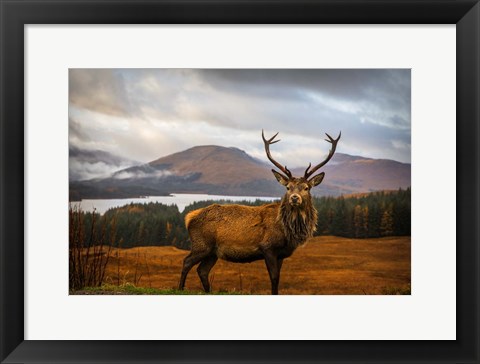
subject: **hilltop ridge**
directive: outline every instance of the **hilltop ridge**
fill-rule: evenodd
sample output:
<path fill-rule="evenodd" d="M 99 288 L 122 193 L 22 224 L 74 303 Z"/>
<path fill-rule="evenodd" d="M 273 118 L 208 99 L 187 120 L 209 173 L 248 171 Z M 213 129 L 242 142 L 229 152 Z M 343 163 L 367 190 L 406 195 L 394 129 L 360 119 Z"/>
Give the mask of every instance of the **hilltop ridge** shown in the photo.
<path fill-rule="evenodd" d="M 211 145 L 193 147 L 183 151 L 160 157 L 148 163 L 121 169 L 104 178 L 70 182 L 70 200 L 78 200 L 84 198 L 122 198 L 146 195 L 167 195 L 171 193 L 201 193 L 226 195 L 273 196 L 283 195 L 284 188 L 278 184 L 271 172 L 271 164 L 258 160 L 239 148 Z M 326 174 L 324 182 L 312 191 L 316 195 L 326 195 L 337 196 L 343 194 L 368 192 L 382 190 L 392 190 L 409 187 L 411 183 L 411 165 L 385 159 L 375 159 L 339 153 L 336 153 L 330 162 L 322 169 Z M 303 175 L 304 168 L 292 168 L 293 175 Z"/>

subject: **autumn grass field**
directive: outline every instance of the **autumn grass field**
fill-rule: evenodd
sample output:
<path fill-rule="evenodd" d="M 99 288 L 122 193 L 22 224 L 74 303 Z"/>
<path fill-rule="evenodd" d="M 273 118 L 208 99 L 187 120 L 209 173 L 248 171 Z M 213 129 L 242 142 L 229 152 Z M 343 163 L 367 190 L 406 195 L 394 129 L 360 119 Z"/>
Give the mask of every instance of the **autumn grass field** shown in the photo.
<path fill-rule="evenodd" d="M 279 293 L 293 295 L 355 295 L 410 294 L 411 270 L 411 237 L 391 237 L 372 239 L 352 239 L 329 236 L 311 238 L 307 244 L 297 249 L 293 255 L 284 261 L 280 282 Z M 128 249 L 113 249 L 107 266 L 104 286 L 70 293 L 75 294 L 180 294 L 176 289 L 180 275 L 183 259 L 189 252 L 172 247 L 139 247 Z M 250 294 L 270 294 L 270 282 L 264 261 L 259 261 L 247 264 L 231 263 L 219 260 L 210 275 L 213 293 Z M 199 294 L 203 291 L 195 267 L 188 274 L 186 285 L 186 294 Z"/>

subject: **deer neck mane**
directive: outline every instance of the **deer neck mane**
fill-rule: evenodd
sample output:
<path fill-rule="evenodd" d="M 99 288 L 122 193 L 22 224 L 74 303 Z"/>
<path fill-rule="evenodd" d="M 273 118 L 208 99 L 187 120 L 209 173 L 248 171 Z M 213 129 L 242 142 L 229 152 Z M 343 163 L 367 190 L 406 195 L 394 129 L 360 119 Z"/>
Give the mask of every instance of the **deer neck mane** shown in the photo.
<path fill-rule="evenodd" d="M 317 218 L 317 212 L 312 203 L 311 200 L 305 200 L 301 206 L 293 207 L 288 203 L 285 197 L 281 201 L 278 217 L 278 219 L 282 224 L 287 241 L 296 247 L 303 244 L 308 238 L 313 236 L 313 234 L 316 230 Z"/>

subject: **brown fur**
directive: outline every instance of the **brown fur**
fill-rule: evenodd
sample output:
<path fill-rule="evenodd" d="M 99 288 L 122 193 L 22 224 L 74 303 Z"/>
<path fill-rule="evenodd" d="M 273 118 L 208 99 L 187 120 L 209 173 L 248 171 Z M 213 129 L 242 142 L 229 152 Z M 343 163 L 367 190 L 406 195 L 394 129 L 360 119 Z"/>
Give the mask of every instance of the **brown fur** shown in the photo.
<path fill-rule="evenodd" d="M 200 209 L 189 212 L 185 217 L 185 224 L 188 231 L 189 225 L 191 220 L 197 216 L 201 211 L 201 209 Z"/>
<path fill-rule="evenodd" d="M 239 205 L 223 205 L 215 204 L 188 213 L 185 218 L 185 223 L 189 233 L 192 245 L 191 252 L 185 259 L 179 288 L 183 289 L 188 271 L 195 265 L 200 263 L 197 270 L 205 290 L 210 291 L 208 275 L 218 259 L 234 262 L 245 263 L 264 259 L 272 265 L 278 269 L 278 274 L 273 273 L 272 288 L 272 293 L 277 294 L 280 269 L 283 259 L 288 257 L 313 234 L 316 228 L 317 212 L 313 206 L 309 191 L 303 190 L 306 183 L 297 181 L 302 191 L 298 191 L 293 183 L 290 188 L 291 193 L 287 192 L 280 202 L 255 207 Z M 302 202 L 298 207 L 290 204 L 290 197 L 292 193 L 298 193 Z M 269 272 L 272 279 L 272 274 L 269 267 Z"/>
<path fill-rule="evenodd" d="M 302 210 L 290 206 L 283 197 L 279 213 L 277 218 L 281 219 L 285 235 L 287 240 L 290 244 L 294 244 L 298 246 L 304 243 L 308 238 L 312 237 L 314 232 L 316 231 L 317 217 L 317 212 L 310 199 L 304 201 L 305 206 Z"/>

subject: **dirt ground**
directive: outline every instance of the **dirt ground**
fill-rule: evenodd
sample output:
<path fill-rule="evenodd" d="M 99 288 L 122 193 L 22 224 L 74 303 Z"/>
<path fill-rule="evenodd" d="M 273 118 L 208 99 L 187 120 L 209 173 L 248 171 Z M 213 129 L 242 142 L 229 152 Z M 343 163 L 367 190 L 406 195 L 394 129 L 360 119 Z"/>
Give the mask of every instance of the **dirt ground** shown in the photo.
<path fill-rule="evenodd" d="M 293 255 L 284 261 L 281 273 L 279 294 L 308 295 L 312 294 L 333 295 L 396 294 L 410 294 L 411 266 L 411 237 L 393 237 L 374 239 L 350 239 L 328 236 L 311 238 L 307 244 L 297 249 Z M 166 289 L 177 288 L 183 260 L 189 252 L 171 247 L 138 247 L 138 248 L 114 250 L 107 266 L 106 283 L 115 284 L 133 283 L 138 286 Z M 214 291 L 240 292 L 250 294 L 270 294 L 270 282 L 264 261 L 243 264 L 226 262 L 218 260 L 209 277 Z M 203 290 L 195 266 L 189 273 L 186 284 L 186 289 L 194 291 Z"/>

